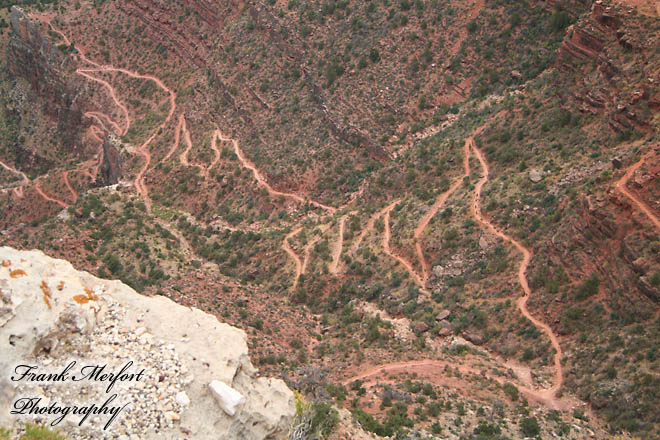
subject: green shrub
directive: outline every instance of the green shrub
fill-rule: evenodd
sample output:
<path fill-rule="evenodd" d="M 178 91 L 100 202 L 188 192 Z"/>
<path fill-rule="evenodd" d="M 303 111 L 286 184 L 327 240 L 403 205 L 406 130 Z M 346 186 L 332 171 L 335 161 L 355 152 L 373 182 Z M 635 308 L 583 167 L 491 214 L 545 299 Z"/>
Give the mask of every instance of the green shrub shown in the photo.
<path fill-rule="evenodd" d="M 537 419 L 533 417 L 529 417 L 527 418 L 523 418 L 520 423 L 521 431 L 526 437 L 533 437 L 537 436 L 540 432 L 540 428 Z"/>
<path fill-rule="evenodd" d="M 519 392 L 516 386 L 509 382 L 505 382 L 503 385 L 503 391 L 510 397 L 512 401 L 517 401 L 519 397 Z"/>

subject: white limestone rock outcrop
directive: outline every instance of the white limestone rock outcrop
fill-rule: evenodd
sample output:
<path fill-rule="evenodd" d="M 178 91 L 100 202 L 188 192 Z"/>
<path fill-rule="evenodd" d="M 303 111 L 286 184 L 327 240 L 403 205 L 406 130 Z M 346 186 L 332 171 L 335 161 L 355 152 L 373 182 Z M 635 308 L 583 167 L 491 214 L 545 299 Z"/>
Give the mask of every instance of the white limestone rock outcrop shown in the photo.
<path fill-rule="evenodd" d="M 117 371 L 129 361 L 134 362 L 127 372 L 136 373 L 144 369 L 142 380 L 117 382 L 111 393 L 117 393 L 117 402 L 129 404 L 104 431 L 108 415 L 93 415 L 78 427 L 81 416 L 69 414 L 58 426 L 71 439 L 104 438 L 171 439 L 280 439 L 284 437 L 295 415 L 295 401 L 292 391 L 279 379 L 256 377 L 256 370 L 249 360 L 246 334 L 241 330 L 219 322 L 216 318 L 197 309 L 184 307 L 164 297 L 145 297 L 119 281 L 101 280 L 87 273 L 76 271 L 68 262 L 51 258 L 38 251 L 19 251 L 6 247 L 0 248 L 0 426 L 11 426 L 30 421 L 50 423 L 55 417 L 47 414 L 30 418 L 10 415 L 16 400 L 25 397 L 41 397 L 40 404 L 86 405 L 93 401 L 99 405 L 107 398 L 107 382 L 30 383 L 10 380 L 18 364 L 37 365 L 40 372 L 58 372 L 75 359 L 74 370 L 85 365 L 107 364 L 106 372 Z M 219 383 L 241 396 L 229 410 L 220 407 L 210 386 Z"/>

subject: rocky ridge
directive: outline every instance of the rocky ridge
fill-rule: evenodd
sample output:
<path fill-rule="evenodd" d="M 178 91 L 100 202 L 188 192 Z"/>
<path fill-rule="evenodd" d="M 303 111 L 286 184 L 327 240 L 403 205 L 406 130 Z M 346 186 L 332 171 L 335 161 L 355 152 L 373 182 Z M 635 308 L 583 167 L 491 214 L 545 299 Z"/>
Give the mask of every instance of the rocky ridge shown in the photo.
<path fill-rule="evenodd" d="M 183 307 L 166 298 L 142 296 L 120 282 L 103 280 L 75 270 L 68 262 L 51 258 L 38 251 L 20 251 L 2 246 L 0 276 L 0 340 L 3 345 L 3 355 L 0 361 L 0 426 L 13 426 L 30 420 L 22 415 L 18 420 L 8 413 L 18 398 L 41 398 L 39 406 L 59 405 L 63 406 L 101 404 L 116 392 L 117 398 L 111 405 L 127 406 L 104 431 L 109 415 L 92 415 L 79 427 L 80 415 L 69 414 L 57 427 L 65 432 L 69 438 L 111 438 L 116 439 L 187 438 L 204 439 L 227 438 L 260 439 L 283 438 L 296 413 L 293 392 L 279 379 L 259 377 L 249 358 L 245 333 L 197 309 Z M 106 392 L 108 382 L 78 381 L 36 383 L 10 380 L 18 364 L 35 365 L 41 373 L 60 373 L 72 360 L 77 362 L 71 371 L 79 371 L 82 366 L 107 364 L 106 372 L 117 372 L 130 361 L 134 362 L 126 373 L 145 372 L 141 380 L 117 382 L 111 392 Z M 222 396 L 216 396 L 209 386 L 212 381 L 219 381 L 243 397 L 233 416 L 221 409 Z M 58 416 L 45 414 L 32 419 L 37 422 L 49 423 Z"/>

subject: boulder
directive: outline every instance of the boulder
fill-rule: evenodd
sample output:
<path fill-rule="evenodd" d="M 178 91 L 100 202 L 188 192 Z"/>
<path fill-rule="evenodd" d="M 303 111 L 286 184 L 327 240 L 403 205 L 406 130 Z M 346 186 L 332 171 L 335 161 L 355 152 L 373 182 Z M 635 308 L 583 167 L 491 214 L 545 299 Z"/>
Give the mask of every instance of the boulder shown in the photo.
<path fill-rule="evenodd" d="M 446 310 L 442 310 L 436 317 L 436 321 L 440 321 L 444 320 L 449 317 L 451 313 L 450 311 L 445 309 Z"/>
<path fill-rule="evenodd" d="M 452 327 L 450 322 L 444 319 L 440 321 L 439 324 L 443 329 L 451 329 Z"/>
<path fill-rule="evenodd" d="M 429 326 L 424 322 L 419 322 L 415 324 L 413 328 L 416 332 L 423 333 L 428 331 L 429 330 Z"/>
<path fill-rule="evenodd" d="M 211 392 L 221 408 L 226 413 L 230 416 L 234 416 L 239 406 L 245 403 L 245 397 L 240 393 L 223 382 L 214 379 L 209 385 Z"/>
<path fill-rule="evenodd" d="M 539 171 L 535 169 L 531 169 L 533 170 L 530 170 L 529 175 L 530 180 L 534 183 L 536 183 L 540 182 L 543 178 L 542 173 Z"/>

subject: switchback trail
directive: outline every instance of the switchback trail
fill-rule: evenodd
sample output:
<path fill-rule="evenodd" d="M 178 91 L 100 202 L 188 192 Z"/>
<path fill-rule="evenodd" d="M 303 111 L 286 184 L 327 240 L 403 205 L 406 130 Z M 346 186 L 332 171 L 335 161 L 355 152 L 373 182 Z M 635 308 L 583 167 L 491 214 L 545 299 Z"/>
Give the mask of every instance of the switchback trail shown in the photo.
<path fill-rule="evenodd" d="M 378 376 L 386 374 L 392 375 L 405 373 L 410 374 L 415 374 L 419 377 L 427 377 L 440 376 L 445 379 L 444 369 L 448 367 L 454 370 L 458 370 L 461 374 L 471 374 L 485 377 L 501 385 L 510 380 L 505 377 L 494 374 L 484 374 L 482 366 L 478 369 L 453 362 L 430 359 L 422 359 L 418 360 L 393 362 L 370 367 L 365 371 L 357 375 L 342 380 L 342 385 L 347 386 L 356 381 L 362 381 L 362 387 L 368 388 L 379 384 L 391 382 L 387 379 L 378 379 Z M 544 390 L 538 391 L 526 385 L 517 385 L 517 389 L 526 397 L 551 409 L 565 411 L 574 408 L 574 402 L 563 400 L 548 396 Z M 452 380 L 442 380 L 442 384 L 456 385 L 457 379 Z M 504 366 L 515 371 L 510 365 L 505 364 Z M 437 384 L 437 380 L 432 382 Z"/>
<path fill-rule="evenodd" d="M 414 279 L 424 293 L 428 293 L 425 289 L 423 280 L 419 274 L 414 269 L 411 264 L 403 258 L 397 255 L 392 252 L 389 244 L 391 236 L 390 223 L 390 213 L 401 200 L 396 200 L 385 208 L 383 211 L 384 219 L 384 231 L 382 241 L 383 250 L 385 254 L 396 260 L 406 268 L 406 269 Z"/>
<path fill-rule="evenodd" d="M 186 149 L 180 154 L 179 159 L 182 166 L 189 167 L 190 165 L 188 158 L 190 152 L 193 146 L 191 135 L 187 127 L 185 116 L 181 113 L 175 132 L 175 139 L 172 147 L 163 160 L 167 160 L 176 150 L 178 147 L 182 132 L 186 145 Z M 217 144 L 218 140 L 222 141 L 231 140 L 225 138 L 219 129 L 216 127 L 212 134 L 211 144 L 211 148 L 214 152 L 214 160 L 206 167 L 200 165 L 201 173 L 204 178 L 207 179 L 211 170 L 220 160 L 221 154 Z"/>
<path fill-rule="evenodd" d="M 186 144 L 186 148 L 181 154 L 179 158 L 181 165 L 185 167 L 189 167 L 190 165 L 188 159 L 189 153 L 193 146 L 191 136 L 189 131 L 187 128 L 187 124 L 184 115 L 182 114 L 179 120 L 179 125 L 176 130 L 182 130 L 184 140 Z"/>
<path fill-rule="evenodd" d="M 349 250 L 353 256 L 369 232 L 375 228 L 375 223 L 379 218 L 383 217 L 384 224 L 384 228 L 382 240 L 382 247 L 385 254 L 402 264 L 412 277 L 415 282 L 419 285 L 422 292 L 428 294 L 421 276 L 416 272 L 410 263 L 400 256 L 393 253 L 389 244 L 391 236 L 390 223 L 390 213 L 401 200 L 397 199 L 373 215 L 372 215 L 367 224 Z"/>
<path fill-rule="evenodd" d="M 333 259 L 329 269 L 330 273 L 335 274 L 339 272 L 340 259 L 343 247 L 343 239 L 345 226 L 345 222 L 349 214 L 344 214 L 339 220 L 339 228 L 337 241 L 332 255 Z"/>
<path fill-rule="evenodd" d="M 310 199 L 307 199 L 295 193 L 286 193 L 276 190 L 270 186 L 262 174 L 250 160 L 246 158 L 236 139 L 228 138 L 224 138 L 221 140 L 233 142 L 234 151 L 238 158 L 245 168 L 249 169 L 252 172 L 255 179 L 260 184 L 265 187 L 271 197 L 281 197 L 290 198 L 301 203 L 309 203 L 326 211 L 331 214 L 334 214 L 337 210 L 336 208 L 328 206 Z"/>
<path fill-rule="evenodd" d="M 5 192 L 13 189 L 15 193 L 18 197 L 22 197 L 23 194 L 22 189 L 24 186 L 29 185 L 30 181 L 27 176 L 23 172 L 16 169 L 8 165 L 1 161 L 0 162 L 0 166 L 13 173 L 20 175 L 22 179 L 20 183 L 11 183 L 1 190 Z"/>
<path fill-rule="evenodd" d="M 302 262 L 300 258 L 291 247 L 289 243 L 289 239 L 292 238 L 302 231 L 302 227 L 296 227 L 293 231 L 286 235 L 282 243 L 282 249 L 294 260 L 296 268 L 294 282 L 292 288 L 294 290 L 297 286 L 298 280 L 303 270 L 303 266 Z"/>
<path fill-rule="evenodd" d="M 51 202 L 56 203 L 62 207 L 62 208 L 66 208 L 70 206 L 66 203 L 58 199 L 56 199 L 45 194 L 43 190 L 41 188 L 39 183 L 39 179 L 34 180 L 34 187 L 36 191 L 41 197 L 47 201 Z M 47 175 L 45 176 L 41 176 L 43 177 L 47 177 Z"/>
<path fill-rule="evenodd" d="M 628 181 L 632 176 L 652 154 L 654 150 L 650 150 L 637 162 L 628 168 L 625 173 L 619 181 L 617 181 L 616 186 L 617 190 L 630 199 L 637 208 L 644 213 L 660 232 L 660 220 L 647 205 L 634 194 L 628 190 L 627 185 L 626 187 Z"/>
<path fill-rule="evenodd" d="M 517 248 L 523 256 L 518 272 L 518 279 L 524 293 L 517 301 L 518 307 L 522 314 L 538 328 L 548 335 L 555 350 L 554 358 L 555 378 L 553 386 L 545 390 L 535 391 L 539 396 L 558 406 L 560 402 L 556 398 L 556 394 L 561 387 L 563 382 L 563 369 L 561 364 L 562 350 L 557 337 L 550 326 L 533 317 L 527 309 L 527 302 L 531 293 L 526 275 L 526 271 L 531 259 L 531 252 L 520 243 L 511 237 L 500 231 L 482 215 L 480 206 L 481 200 L 481 192 L 489 177 L 489 167 L 482 152 L 477 147 L 474 142 L 474 137 L 467 138 L 472 150 L 479 161 L 482 169 L 482 176 L 475 187 L 472 209 L 473 217 L 492 233 L 504 240 L 509 242 Z"/>
<path fill-rule="evenodd" d="M 69 175 L 70 171 L 66 171 L 63 173 L 63 177 L 65 184 L 72 195 L 74 202 L 78 199 L 78 195 L 70 183 L 69 179 Z"/>
<path fill-rule="evenodd" d="M 439 196 L 427 213 L 423 216 L 414 232 L 414 238 L 416 253 L 422 269 L 422 274 L 421 278 L 424 285 L 427 283 L 429 275 L 430 265 L 425 258 L 422 247 L 421 239 L 430 221 L 437 213 L 447 200 L 460 186 L 463 182 L 465 178 L 469 176 L 470 172 L 469 159 L 469 143 L 466 141 L 464 148 L 464 175 L 459 179 L 446 191 Z"/>

